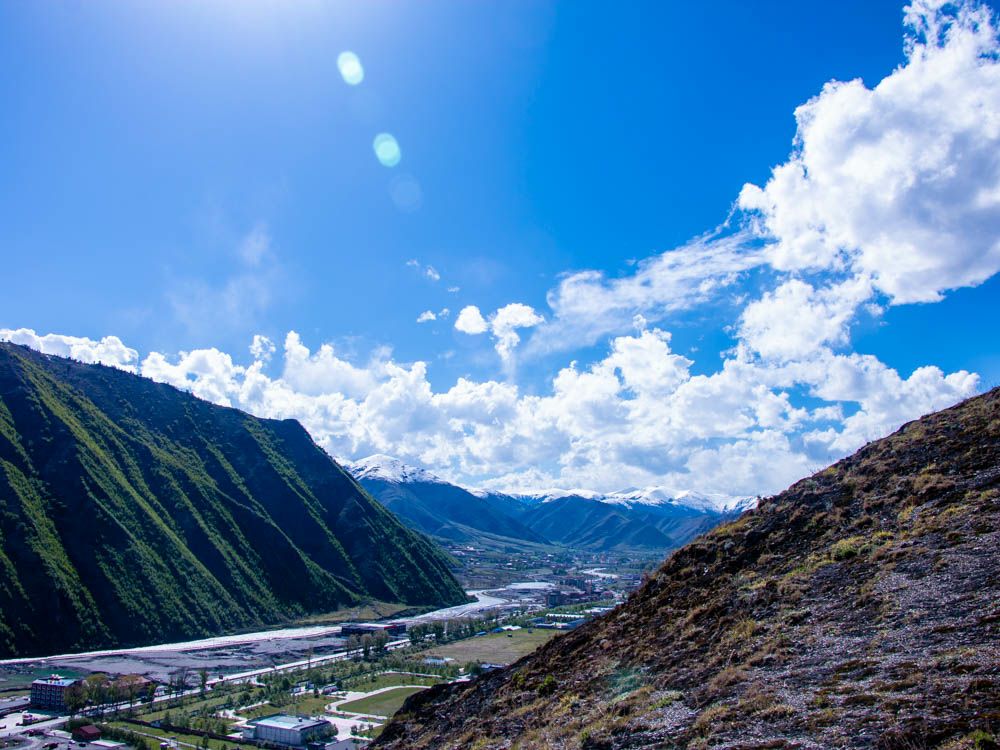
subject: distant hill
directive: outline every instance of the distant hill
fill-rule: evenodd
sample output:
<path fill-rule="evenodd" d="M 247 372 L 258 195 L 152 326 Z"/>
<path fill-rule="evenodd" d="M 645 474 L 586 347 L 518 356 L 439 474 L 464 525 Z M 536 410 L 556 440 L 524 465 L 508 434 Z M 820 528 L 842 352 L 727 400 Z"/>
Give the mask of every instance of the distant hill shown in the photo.
<path fill-rule="evenodd" d="M 368 491 L 412 528 L 445 540 L 462 543 L 474 543 L 484 534 L 532 543 L 546 543 L 545 539 L 511 516 L 497 510 L 484 500 L 462 488 L 443 481 L 427 471 L 406 465 L 397 459 L 388 456 L 376 455 L 345 466 Z"/>
<path fill-rule="evenodd" d="M 450 571 L 448 558 L 428 539 L 410 530 L 364 492 L 309 436 L 297 422 L 259 419 L 236 410 L 215 406 L 174 388 L 115 369 L 45 355 L 6 342 L 0 345 L 0 656 L 26 655 L 166 641 L 276 623 L 373 599 L 417 605 L 453 605 L 466 598 Z"/>
<path fill-rule="evenodd" d="M 378 748 L 541 748 L 597 750 L 624 748 L 946 748 L 953 750 L 996 748 L 1000 713 L 1000 395 L 999 389 L 915 422 L 783 492 L 674 553 L 628 601 L 606 615 L 558 637 L 514 665 L 467 683 L 436 687 L 410 698 L 374 745 Z"/>
<path fill-rule="evenodd" d="M 491 491 L 470 491 L 447 482 L 425 470 L 408 465 L 391 456 L 377 455 L 345 465 L 365 488 L 413 528 L 450 542 L 497 545 L 506 542 L 509 546 L 546 544 L 591 551 L 628 550 L 665 553 L 741 512 L 746 506 L 733 498 L 697 496 L 682 492 L 678 498 L 659 490 L 634 490 L 609 494 L 570 492 L 553 492 L 530 495 L 514 495 Z"/>

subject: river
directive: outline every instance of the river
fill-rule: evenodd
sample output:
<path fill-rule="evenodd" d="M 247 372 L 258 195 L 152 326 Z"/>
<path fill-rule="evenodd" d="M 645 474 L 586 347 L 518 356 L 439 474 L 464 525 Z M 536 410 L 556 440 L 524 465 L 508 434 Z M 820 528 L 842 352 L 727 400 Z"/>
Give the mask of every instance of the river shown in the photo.
<path fill-rule="evenodd" d="M 128 648 L 98 650 L 86 652 L 0 660 L 0 668 L 16 668 L 22 665 L 72 666 L 84 670 L 103 670 L 119 673 L 135 672 L 149 674 L 153 664 L 160 668 L 153 673 L 185 666 L 195 669 L 205 667 L 213 671 L 273 662 L 282 657 L 341 644 L 339 624 L 285 628 Z M 479 591 L 468 591 L 477 601 L 436 610 L 412 617 L 396 619 L 390 622 L 422 622 L 465 617 L 507 603 L 508 600 Z"/>

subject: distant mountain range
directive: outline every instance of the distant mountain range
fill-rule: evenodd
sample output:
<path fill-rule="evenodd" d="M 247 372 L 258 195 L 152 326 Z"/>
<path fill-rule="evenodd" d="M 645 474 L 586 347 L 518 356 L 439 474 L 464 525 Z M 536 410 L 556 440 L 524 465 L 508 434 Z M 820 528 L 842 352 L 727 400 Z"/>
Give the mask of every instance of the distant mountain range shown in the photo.
<path fill-rule="evenodd" d="M 394 458 L 382 454 L 344 465 L 365 489 L 412 528 L 446 541 L 465 543 L 478 543 L 485 535 L 533 543 L 544 544 L 547 540 L 522 523 L 500 506 L 455 485 L 447 483 L 427 471 L 409 466 Z"/>
<path fill-rule="evenodd" d="M 750 500 L 690 493 L 671 493 L 661 488 L 633 489 L 607 494 L 578 491 L 552 491 L 529 494 L 509 494 L 491 491 L 470 490 L 448 483 L 428 471 L 408 465 L 391 456 L 375 455 L 345 466 L 368 491 L 412 527 L 443 540 L 464 543 L 549 544 L 590 551 L 630 550 L 664 552 L 679 546 L 721 522 L 735 516 L 754 503 Z"/>
<path fill-rule="evenodd" d="M 622 606 L 546 643 L 508 668 L 490 672 L 470 682 L 439 685 L 410 697 L 372 746 L 381 750 L 539 748 L 597 750 L 648 750 L 672 748 L 850 748 L 983 750 L 997 747 L 1000 694 L 1000 388 L 917 421 L 792 487 L 674 553 Z"/>
<path fill-rule="evenodd" d="M 449 570 L 449 559 L 432 541 L 409 529 L 377 503 L 314 442 L 298 422 L 259 419 L 239 411 L 210 404 L 177 389 L 109 367 L 83 364 L 0 342 L 0 657 L 162 642 L 272 624 L 373 599 L 404 604 L 445 606 L 465 602 L 466 596 Z"/>

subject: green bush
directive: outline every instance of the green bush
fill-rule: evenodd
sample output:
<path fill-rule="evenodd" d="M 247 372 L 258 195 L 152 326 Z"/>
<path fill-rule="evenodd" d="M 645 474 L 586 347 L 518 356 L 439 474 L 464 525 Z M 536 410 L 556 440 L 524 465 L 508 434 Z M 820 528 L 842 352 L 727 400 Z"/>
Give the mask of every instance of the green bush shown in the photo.
<path fill-rule="evenodd" d="M 537 690 L 538 696 L 546 696 L 552 694 L 556 688 L 556 680 L 550 673 L 542 681 Z"/>

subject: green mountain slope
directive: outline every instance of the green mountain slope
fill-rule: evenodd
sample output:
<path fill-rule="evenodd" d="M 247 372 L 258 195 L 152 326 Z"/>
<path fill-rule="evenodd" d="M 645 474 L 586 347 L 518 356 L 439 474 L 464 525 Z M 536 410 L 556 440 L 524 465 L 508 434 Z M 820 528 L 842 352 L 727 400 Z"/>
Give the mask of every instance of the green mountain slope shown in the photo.
<path fill-rule="evenodd" d="M 451 605 L 466 599 L 442 552 L 426 538 L 405 528 L 320 449 L 296 421 L 264 420 L 204 402 L 176 389 L 116 370 L 43 355 L 13 344 L 0 344 L 0 656 L 46 653 L 185 638 L 284 621 L 308 613 L 331 610 L 369 598 L 415 605 Z"/>
<path fill-rule="evenodd" d="M 970 750 L 997 747 L 1000 713 L 1000 388 L 949 409 L 923 418 L 791 488 L 679 550 L 621 607 L 565 635 L 558 636 L 521 661 L 469 683 L 439 686 L 410 698 L 372 747 L 397 749 L 518 748 L 609 750 L 620 748 L 857 748 Z"/>

